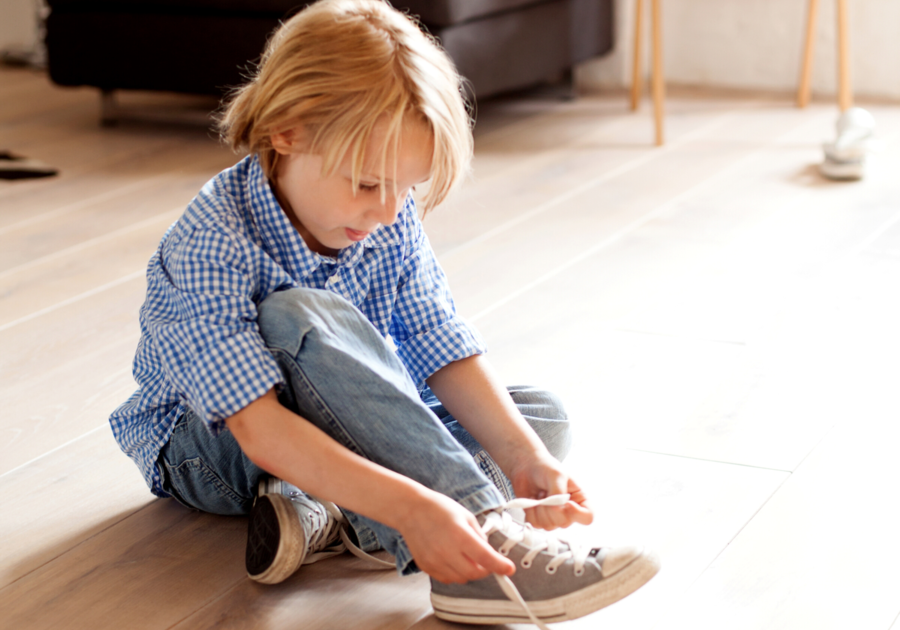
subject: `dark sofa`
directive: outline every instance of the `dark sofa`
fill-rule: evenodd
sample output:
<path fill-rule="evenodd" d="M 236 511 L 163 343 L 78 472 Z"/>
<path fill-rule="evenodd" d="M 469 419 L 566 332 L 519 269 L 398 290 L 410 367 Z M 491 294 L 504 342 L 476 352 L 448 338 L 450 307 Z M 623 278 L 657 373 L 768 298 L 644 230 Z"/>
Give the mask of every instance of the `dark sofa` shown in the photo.
<path fill-rule="evenodd" d="M 46 31 L 49 74 L 54 83 L 66 86 L 94 86 L 108 93 L 113 90 L 151 90 L 220 95 L 240 83 L 258 58 L 270 33 L 281 20 L 308 4 L 297 0 L 50 0 Z M 558 78 L 579 61 L 607 52 L 612 48 L 612 0 L 398 0 L 391 4 L 419 16 L 429 31 L 439 38 L 479 98 Z"/>

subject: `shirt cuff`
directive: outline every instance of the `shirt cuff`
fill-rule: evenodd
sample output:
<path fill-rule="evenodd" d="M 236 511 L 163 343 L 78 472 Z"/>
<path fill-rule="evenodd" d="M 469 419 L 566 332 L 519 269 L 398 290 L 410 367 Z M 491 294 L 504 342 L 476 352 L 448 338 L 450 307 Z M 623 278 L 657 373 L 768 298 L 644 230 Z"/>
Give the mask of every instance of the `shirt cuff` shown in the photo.
<path fill-rule="evenodd" d="M 195 358 L 193 369 L 193 385 L 187 393 L 187 401 L 193 411 L 209 426 L 215 436 L 225 427 L 224 420 L 239 411 L 265 394 L 271 389 L 284 383 L 282 371 L 258 334 L 252 331 L 247 331 L 220 341 Z"/>
<path fill-rule="evenodd" d="M 421 388 L 427 378 L 443 367 L 455 361 L 472 356 L 485 353 L 487 348 L 479 333 L 461 318 L 457 316 L 438 327 L 421 333 L 406 340 L 398 349 L 398 354 L 417 386 Z"/>

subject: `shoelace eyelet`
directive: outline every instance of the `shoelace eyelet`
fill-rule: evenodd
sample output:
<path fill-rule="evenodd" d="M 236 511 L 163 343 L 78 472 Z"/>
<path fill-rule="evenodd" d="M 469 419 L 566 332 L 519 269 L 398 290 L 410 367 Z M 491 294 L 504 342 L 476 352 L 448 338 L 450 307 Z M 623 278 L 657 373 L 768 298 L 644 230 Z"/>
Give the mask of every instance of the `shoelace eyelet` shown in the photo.
<path fill-rule="evenodd" d="M 585 573 L 585 569 L 583 568 L 579 569 L 576 569 L 574 573 L 576 577 L 580 577 L 584 575 Z"/>
<path fill-rule="evenodd" d="M 546 572 L 551 575 L 556 573 L 556 567 L 551 567 L 549 564 L 545 569 Z"/>
<path fill-rule="evenodd" d="M 522 560 L 520 564 L 523 568 L 527 569 L 531 567 L 532 566 L 532 562 L 530 561 Z"/>

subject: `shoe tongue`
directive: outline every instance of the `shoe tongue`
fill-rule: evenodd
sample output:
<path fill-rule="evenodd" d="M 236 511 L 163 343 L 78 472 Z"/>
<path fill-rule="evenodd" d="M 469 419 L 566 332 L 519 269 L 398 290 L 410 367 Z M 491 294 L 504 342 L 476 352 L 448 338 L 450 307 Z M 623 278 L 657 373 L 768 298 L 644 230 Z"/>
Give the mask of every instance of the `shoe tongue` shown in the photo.
<path fill-rule="evenodd" d="M 498 525 L 498 528 L 502 521 L 502 511 L 499 509 L 494 509 L 476 514 L 476 519 L 480 526 L 484 526 L 489 520 Z"/>
<path fill-rule="evenodd" d="M 479 523 L 483 526 L 489 521 L 495 530 L 512 539 L 517 539 L 519 544 L 531 547 L 538 545 L 542 542 L 556 538 L 556 553 L 562 553 L 572 550 L 571 544 L 565 540 L 558 538 L 553 532 L 537 528 L 527 524 L 520 523 L 511 518 L 504 518 L 504 510 L 498 509 L 481 513 L 476 516 Z"/>

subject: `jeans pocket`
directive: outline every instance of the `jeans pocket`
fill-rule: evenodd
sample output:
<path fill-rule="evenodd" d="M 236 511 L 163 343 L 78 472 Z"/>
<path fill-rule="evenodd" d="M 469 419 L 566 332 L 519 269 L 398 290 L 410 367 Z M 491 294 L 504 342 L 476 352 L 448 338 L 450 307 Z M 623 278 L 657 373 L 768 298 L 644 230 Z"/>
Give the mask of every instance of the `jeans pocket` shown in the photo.
<path fill-rule="evenodd" d="M 179 502 L 189 507 L 207 512 L 224 515 L 242 515 L 247 513 L 249 506 L 245 505 L 246 501 L 230 487 L 209 467 L 199 457 L 185 460 L 176 466 L 171 465 L 163 459 L 162 463 L 166 470 L 166 480 L 171 487 L 170 491 Z"/>

